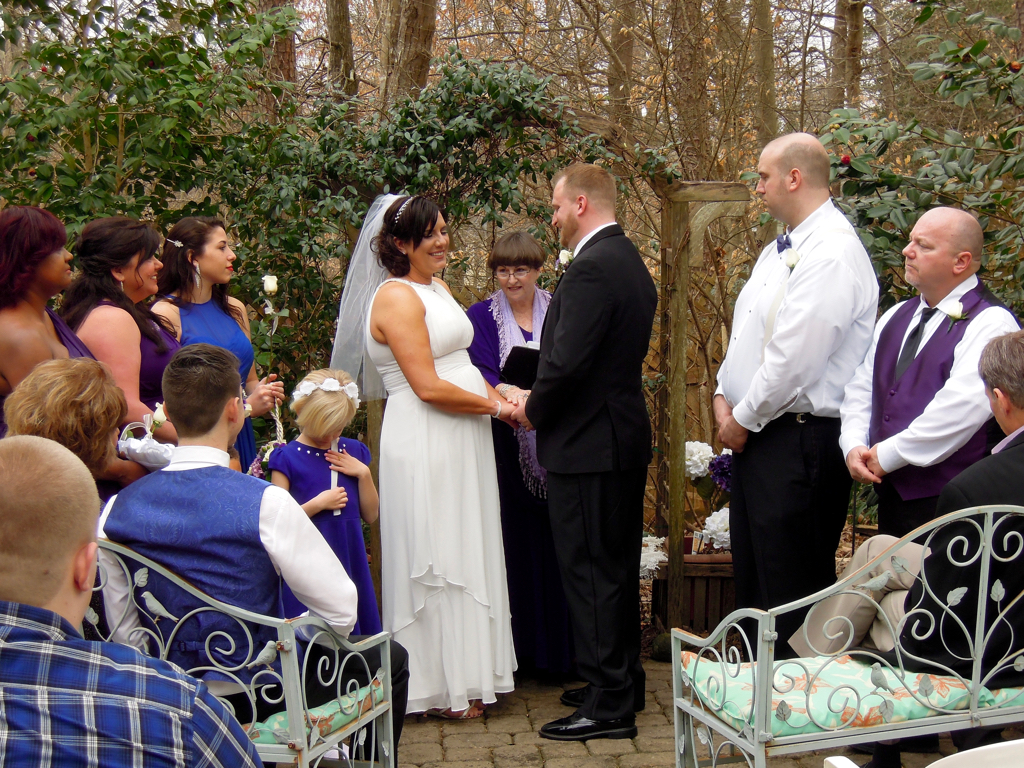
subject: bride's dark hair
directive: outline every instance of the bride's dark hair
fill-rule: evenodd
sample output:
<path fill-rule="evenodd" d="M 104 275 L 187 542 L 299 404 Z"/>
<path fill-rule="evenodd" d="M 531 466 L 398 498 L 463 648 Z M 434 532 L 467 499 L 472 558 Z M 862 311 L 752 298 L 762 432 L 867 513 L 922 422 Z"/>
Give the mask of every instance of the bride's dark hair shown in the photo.
<path fill-rule="evenodd" d="M 436 203 L 428 198 L 418 196 L 404 197 L 395 200 L 385 213 L 381 229 L 375 239 L 372 248 L 382 266 L 394 277 L 403 277 L 410 272 L 410 260 L 398 247 L 395 241 L 412 242 L 413 249 L 418 247 L 427 234 L 433 230 L 442 211 Z"/>

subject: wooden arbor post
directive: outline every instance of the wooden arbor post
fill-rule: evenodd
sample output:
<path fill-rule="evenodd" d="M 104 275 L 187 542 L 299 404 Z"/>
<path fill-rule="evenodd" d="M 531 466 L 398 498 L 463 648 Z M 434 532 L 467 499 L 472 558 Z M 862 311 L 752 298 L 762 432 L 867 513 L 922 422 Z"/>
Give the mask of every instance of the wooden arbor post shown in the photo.
<path fill-rule="evenodd" d="M 687 382 L 687 302 L 690 266 L 702 267 L 705 232 L 711 221 L 724 216 L 742 216 L 750 196 L 748 187 L 743 183 L 720 182 L 679 182 L 668 188 L 662 196 L 661 291 L 662 364 L 666 374 L 666 396 L 663 401 L 663 413 L 659 414 L 658 449 L 661 456 L 658 475 L 659 507 L 668 511 L 668 617 L 670 626 L 681 626 L 683 613 L 683 563 L 686 495 L 685 462 Z"/>

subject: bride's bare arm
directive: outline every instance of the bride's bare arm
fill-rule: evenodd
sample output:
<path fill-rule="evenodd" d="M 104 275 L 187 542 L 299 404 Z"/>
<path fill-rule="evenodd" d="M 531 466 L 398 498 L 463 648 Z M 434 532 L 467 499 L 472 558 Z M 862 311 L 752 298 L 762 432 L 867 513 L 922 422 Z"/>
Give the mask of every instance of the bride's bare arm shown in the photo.
<path fill-rule="evenodd" d="M 447 412 L 473 414 L 494 414 L 496 410 L 495 401 L 502 402 L 502 416 L 510 415 L 514 408 L 497 394 L 491 386 L 487 384 L 488 396 L 483 398 L 437 376 L 431 351 L 429 335 L 425 320 L 425 308 L 412 287 L 398 283 L 389 283 L 379 290 L 371 308 L 370 332 L 374 339 L 389 346 L 399 366 L 415 394 L 423 401 Z"/>

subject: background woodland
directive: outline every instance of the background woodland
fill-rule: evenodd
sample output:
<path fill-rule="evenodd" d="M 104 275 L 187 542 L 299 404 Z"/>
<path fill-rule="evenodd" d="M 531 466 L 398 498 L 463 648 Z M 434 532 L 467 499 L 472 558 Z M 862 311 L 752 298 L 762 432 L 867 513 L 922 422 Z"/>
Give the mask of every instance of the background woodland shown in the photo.
<path fill-rule="evenodd" d="M 347 257 L 368 204 L 383 190 L 430 194 L 443 204 L 453 226 L 452 258 L 444 277 L 467 306 L 495 289 L 482 265 L 491 244 L 504 230 L 529 227 L 557 254 L 556 237 L 549 224 L 550 175 L 568 161 L 605 163 L 621 178 L 620 219 L 660 280 L 661 210 L 666 189 L 677 180 L 749 181 L 764 143 L 783 133 L 804 129 L 819 135 L 832 155 L 835 196 L 857 225 L 883 284 L 883 309 L 907 294 L 900 252 L 918 215 L 932 205 L 957 204 L 976 210 L 987 229 L 985 278 L 1018 313 L 1024 308 L 1022 249 L 1024 58 L 1024 0 L 953 3 L 873 0 L 553 0 L 499 3 L 489 0 L 76 0 L 69 3 L 3 0 L 0 69 L 0 198 L 3 204 L 44 205 L 63 219 L 72 235 L 89 219 L 121 213 L 153 221 L 165 231 L 184 214 L 217 214 L 229 221 L 242 263 L 233 291 L 250 305 L 259 366 L 282 373 L 288 390 L 304 372 L 328 364 Z M 775 225 L 755 199 L 741 218 L 720 219 L 706 232 L 702 263 L 691 263 L 689 284 L 664 286 L 662 292 L 687 291 L 688 438 L 715 444 L 710 402 L 736 295 Z M 645 379 L 655 422 L 665 417 L 664 313 L 660 313 Z M 651 467 L 649 527 L 663 530 L 666 474 Z M 267 272 L 281 279 L 273 309 L 282 314 L 275 334 L 259 282 Z"/>

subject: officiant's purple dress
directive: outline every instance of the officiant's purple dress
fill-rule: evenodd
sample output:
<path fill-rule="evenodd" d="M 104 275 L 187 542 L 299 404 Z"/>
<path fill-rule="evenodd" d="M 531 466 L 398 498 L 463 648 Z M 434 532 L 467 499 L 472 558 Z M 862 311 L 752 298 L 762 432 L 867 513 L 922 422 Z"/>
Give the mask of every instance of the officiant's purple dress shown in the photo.
<path fill-rule="evenodd" d="M 520 447 L 513 429 L 501 421 L 491 420 L 499 490 L 502 529 L 514 643 L 521 670 L 531 670 L 560 675 L 573 669 L 573 647 L 566 599 L 564 594 L 551 531 L 546 500 L 536 497 L 526 485 L 520 463 Z M 493 387 L 499 384 L 500 360 L 498 330 L 488 299 L 470 307 L 468 315 L 474 327 L 474 339 L 468 350 L 472 362 Z M 522 331 L 526 341 L 533 340 L 530 332 Z"/>

